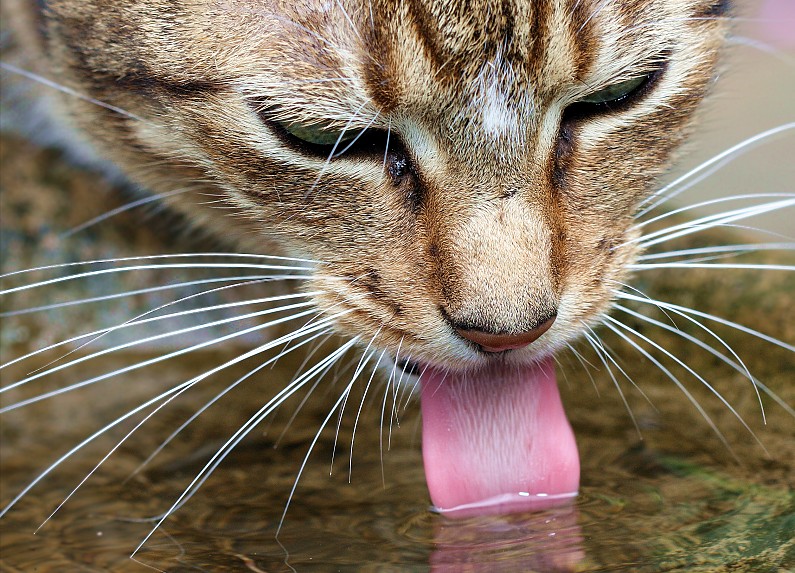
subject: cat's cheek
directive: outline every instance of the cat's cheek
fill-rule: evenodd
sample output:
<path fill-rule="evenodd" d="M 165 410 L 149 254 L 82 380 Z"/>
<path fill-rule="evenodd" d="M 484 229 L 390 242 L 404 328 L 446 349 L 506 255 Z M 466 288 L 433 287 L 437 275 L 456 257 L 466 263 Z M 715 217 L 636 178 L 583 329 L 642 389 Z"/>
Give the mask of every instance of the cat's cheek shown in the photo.
<path fill-rule="evenodd" d="M 561 289 L 559 313 L 556 323 L 558 327 L 557 333 L 563 340 L 568 341 L 582 334 L 587 328 L 599 322 L 610 309 L 615 294 L 629 279 L 629 267 L 635 260 L 639 250 L 637 244 L 638 230 L 631 227 L 624 231 L 619 230 L 629 226 L 627 222 L 613 222 L 612 227 L 618 230 L 606 234 L 598 230 L 611 228 L 605 224 L 597 226 L 592 233 L 580 234 L 573 231 L 566 244 L 566 265 L 561 283 Z"/>

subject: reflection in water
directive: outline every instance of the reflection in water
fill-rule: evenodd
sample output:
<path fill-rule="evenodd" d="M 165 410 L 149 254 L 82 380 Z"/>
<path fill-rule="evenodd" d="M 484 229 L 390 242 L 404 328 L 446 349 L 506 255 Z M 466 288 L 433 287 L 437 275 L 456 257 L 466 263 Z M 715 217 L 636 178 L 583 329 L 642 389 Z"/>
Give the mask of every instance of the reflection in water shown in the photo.
<path fill-rule="evenodd" d="M 367 405 L 359 418 L 349 484 L 349 455 L 355 408 L 348 411 L 339 430 L 330 426 L 321 436 L 292 500 L 277 541 L 276 532 L 302 459 L 335 394 L 309 401 L 294 420 L 295 403 L 241 444 L 184 507 L 169 517 L 135 557 L 141 562 L 166 571 L 359 571 L 366 563 L 380 571 L 654 571 L 689 570 L 697 562 L 707 571 L 738 565 L 744 571 L 769 571 L 771 566 L 792 566 L 795 500 L 791 487 L 791 417 L 780 409 L 768 408 L 768 428 L 759 427 L 755 403 L 748 399 L 743 414 L 775 455 L 771 460 L 719 406 L 712 411 L 744 465 L 737 466 L 715 436 L 693 437 L 693 417 L 671 387 L 659 384 L 649 389 L 662 412 L 633 403 L 646 445 L 634 447 L 634 428 L 619 399 L 607 399 L 563 383 L 562 390 L 583 454 L 583 486 L 577 505 L 536 514 L 451 520 L 430 511 L 418 439 L 418 408 L 412 403 L 384 433 L 385 452 L 381 459 L 380 401 Z M 227 399 L 212 415 L 203 416 L 140 472 L 134 473 L 139 464 L 207 399 L 241 373 L 234 372 L 151 420 L 147 428 L 118 451 L 36 535 L 32 533 L 128 428 L 97 443 L 47 477 L 0 522 L 3 561 L 21 571 L 146 571 L 128 556 L 154 525 L 153 518 L 167 509 L 220 446 L 274 386 L 282 387 L 297 364 L 286 362 Z M 229 355 L 198 354 L 189 364 L 182 360 L 114 383 L 121 392 L 99 389 L 42 402 L 3 415 L 2 495 L 6 501 L 49 462 L 108 420 L 161 389 L 229 359 Z M 749 365 L 784 393 L 789 378 L 772 367 Z M 107 371 L 144 358 L 140 355 L 109 358 L 94 367 Z M 593 374 L 601 389 L 611 383 L 603 373 Z M 717 366 L 697 365 L 708 375 Z M 632 373 L 637 381 L 643 377 L 641 366 Z M 699 400 L 714 407 L 705 393 Z M 76 380 L 89 372 L 72 372 Z M 736 383 L 727 379 L 728 393 Z"/>
<path fill-rule="evenodd" d="M 551 573 L 580 571 L 585 559 L 581 528 L 578 523 L 578 513 L 576 507 L 572 505 L 538 513 L 467 520 L 463 521 L 442 519 L 436 521 L 434 536 L 435 549 L 430 557 L 431 571 L 437 573 L 492 571 L 501 572 L 528 571 L 542 571 Z"/>
<path fill-rule="evenodd" d="M 793 418 L 763 392 L 768 424 L 762 424 L 753 390 L 740 374 L 671 332 L 638 323 L 633 325 L 685 360 L 731 402 L 771 454 L 766 453 L 719 400 L 680 369 L 670 366 L 717 425 L 734 452 L 729 452 L 673 383 L 618 340 L 609 340 L 623 359 L 622 365 L 655 407 L 626 384 L 627 398 L 644 441 L 638 446 L 637 431 L 606 372 L 569 363 L 565 354 L 558 369 L 563 400 L 572 422 L 583 461 L 581 494 L 575 506 L 531 515 L 450 521 L 429 511 L 418 438 L 418 406 L 399 394 L 398 420 L 388 412 L 382 427 L 380 399 L 371 399 L 358 422 L 354 452 L 349 452 L 356 408 L 349 405 L 337 436 L 336 417 L 322 434 L 296 491 L 277 541 L 276 531 L 307 448 L 342 388 L 325 381 L 293 420 L 300 396 L 243 441 L 196 494 L 155 532 L 132 562 L 130 554 L 218 449 L 257 408 L 290 380 L 301 358 L 283 360 L 246 381 L 189 426 L 140 472 L 137 467 L 173 432 L 222 389 L 248 372 L 244 365 L 207 380 L 162 410 L 120 447 L 41 529 L 36 529 L 141 417 L 134 418 L 88 445 L 48 475 L 0 521 L 0 563 L 4 571 L 72 572 L 180 571 L 608 571 L 612 572 L 711 571 L 769 572 L 795 570 L 795 516 Z M 116 206 L 112 193 L 99 194 L 96 176 L 68 170 L 53 151 L 42 151 L 17 140 L 3 138 L 3 166 L 22 161 L 19 179 L 41 172 L 41 179 L 14 188 L 9 178 L 3 179 L 3 269 L 161 251 L 163 242 L 134 216 L 59 243 L 58 234 Z M 4 506 L 40 472 L 70 448 L 133 407 L 252 348 L 259 340 L 251 335 L 240 341 L 113 377 L 89 387 L 6 413 L 0 419 L 0 494 Z M 26 308 L 163 284 L 177 290 L 125 297 L 104 303 L 3 319 L 2 361 L 95 327 L 117 324 L 186 293 L 173 285 L 205 277 L 164 275 L 106 276 L 71 286 L 61 285 L 44 295 L 22 292 L 2 309 Z M 775 334 L 791 345 L 795 335 L 792 313 L 793 273 L 689 271 L 638 277 L 637 288 Z M 725 328 L 718 333 L 740 354 L 747 367 L 788 405 L 795 404 L 792 352 Z M 175 348 L 163 340 L 82 363 L 29 387 L 2 394 L 2 406 L 138 363 Z M 3 386 L 60 357 L 60 353 L 40 355 L 41 361 L 1 371 Z M 118 330 L 70 357 L 134 340 Z M 176 345 L 205 343 L 211 335 L 191 330 Z M 754 260 L 792 265 L 790 253 Z M 736 237 L 719 232 L 711 244 L 741 243 Z M 220 291 L 200 304 L 224 304 L 229 291 Z M 687 328 L 686 320 L 656 315 L 661 322 Z M 246 321 L 213 334 L 226 335 L 252 326 Z M 184 317 L 170 327 L 184 329 L 196 323 Z M 581 349 L 583 362 L 599 365 L 599 359 Z M 786 0 L 770 0 L 765 6 L 789 6 Z M 761 82 L 749 82 L 756 101 Z M 786 149 L 780 139 L 768 156 Z M 342 366 L 340 384 L 351 378 Z M 123 250 L 131 241 L 138 249 L 132 253 Z M 710 337 L 692 327 L 690 335 Z M 783 191 L 772 183 L 769 192 Z"/>

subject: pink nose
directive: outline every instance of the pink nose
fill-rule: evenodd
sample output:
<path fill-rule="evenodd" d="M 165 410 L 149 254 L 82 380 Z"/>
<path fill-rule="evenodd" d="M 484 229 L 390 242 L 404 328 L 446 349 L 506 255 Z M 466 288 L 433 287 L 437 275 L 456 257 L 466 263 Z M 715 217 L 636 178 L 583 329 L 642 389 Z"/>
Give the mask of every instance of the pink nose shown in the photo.
<path fill-rule="evenodd" d="M 480 346 L 483 351 L 495 353 L 513 349 L 522 348 L 532 343 L 551 327 L 555 319 L 555 315 L 536 327 L 528 331 L 516 334 L 495 334 L 475 329 L 460 329 L 456 328 L 456 332 L 464 338 Z"/>

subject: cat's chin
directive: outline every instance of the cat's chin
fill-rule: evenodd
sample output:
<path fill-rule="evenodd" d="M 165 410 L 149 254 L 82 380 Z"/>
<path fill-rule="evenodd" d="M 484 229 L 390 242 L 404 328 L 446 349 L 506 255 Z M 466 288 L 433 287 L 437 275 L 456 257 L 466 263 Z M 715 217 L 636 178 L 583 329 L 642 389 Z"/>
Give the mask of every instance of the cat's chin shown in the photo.
<path fill-rule="evenodd" d="M 533 363 L 522 365 L 494 359 L 477 368 L 458 371 L 429 364 L 403 362 L 396 371 L 416 383 L 420 389 L 423 419 L 423 455 L 427 483 L 434 508 L 441 513 L 453 517 L 534 511 L 569 502 L 576 497 L 579 485 L 579 456 L 573 432 L 564 412 L 556 381 L 553 358 L 549 357 Z"/>

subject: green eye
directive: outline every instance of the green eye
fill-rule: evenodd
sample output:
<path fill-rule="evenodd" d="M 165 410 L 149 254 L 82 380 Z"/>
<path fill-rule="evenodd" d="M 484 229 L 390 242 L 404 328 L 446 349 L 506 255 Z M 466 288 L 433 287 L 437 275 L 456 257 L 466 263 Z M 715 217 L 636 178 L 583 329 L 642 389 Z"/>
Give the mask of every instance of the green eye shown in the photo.
<path fill-rule="evenodd" d="M 360 130 L 352 129 L 343 132 L 325 128 L 315 125 L 307 125 L 296 123 L 279 122 L 280 127 L 292 136 L 304 142 L 315 145 L 329 146 L 340 145 L 355 140 Z"/>
<path fill-rule="evenodd" d="M 624 99 L 643 86 L 649 78 L 649 76 L 641 76 L 631 79 L 616 83 L 589 95 L 579 100 L 580 103 L 599 104 L 606 104 Z"/>

